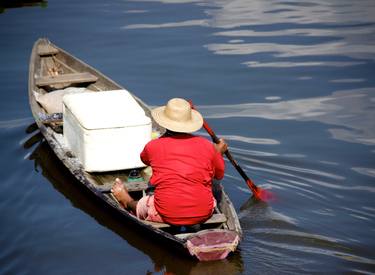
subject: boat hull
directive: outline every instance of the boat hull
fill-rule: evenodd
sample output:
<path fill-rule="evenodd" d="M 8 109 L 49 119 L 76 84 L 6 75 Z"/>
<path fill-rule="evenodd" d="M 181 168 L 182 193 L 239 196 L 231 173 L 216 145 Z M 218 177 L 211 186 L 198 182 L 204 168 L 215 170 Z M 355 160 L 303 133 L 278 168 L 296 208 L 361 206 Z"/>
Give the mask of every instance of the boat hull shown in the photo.
<path fill-rule="evenodd" d="M 150 175 L 147 167 L 140 170 L 143 181 L 139 182 L 130 180 L 129 170 L 109 171 L 101 173 L 91 173 L 86 171 L 78 158 L 71 151 L 64 141 L 62 130 L 63 125 L 61 121 L 45 120 L 50 116 L 37 100 L 36 95 L 42 95 L 69 87 L 83 87 L 94 92 L 101 91 L 121 90 L 126 89 L 90 66 L 53 44 L 47 39 L 39 39 L 34 45 L 31 55 L 29 70 L 29 100 L 32 113 L 40 131 L 57 157 L 84 188 L 92 194 L 118 215 L 119 219 L 132 224 L 140 230 L 153 241 L 157 239 L 167 243 L 174 248 L 203 261 L 223 259 L 231 252 L 235 251 L 242 236 L 242 232 L 238 217 L 230 200 L 220 183 L 214 184 L 213 192 L 218 203 L 217 209 L 212 218 L 199 226 L 200 230 L 190 230 L 183 232 L 178 228 L 165 224 L 150 223 L 139 219 L 131 213 L 124 209 L 109 191 L 116 177 L 122 178 L 133 197 L 140 198 L 146 194 Z M 162 128 L 152 119 L 150 108 L 140 99 L 133 94 L 131 94 L 147 115 L 152 121 L 152 131 L 162 133 L 166 130 Z"/>

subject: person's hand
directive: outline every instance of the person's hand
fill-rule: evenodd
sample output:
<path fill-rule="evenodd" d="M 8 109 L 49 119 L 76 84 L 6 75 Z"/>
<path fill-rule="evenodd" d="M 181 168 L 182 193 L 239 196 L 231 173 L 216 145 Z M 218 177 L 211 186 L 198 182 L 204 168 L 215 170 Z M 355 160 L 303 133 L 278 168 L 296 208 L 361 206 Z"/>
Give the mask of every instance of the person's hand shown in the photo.
<path fill-rule="evenodd" d="M 217 151 L 221 153 L 222 154 L 224 154 L 225 151 L 227 151 L 228 147 L 227 143 L 223 140 L 225 139 L 219 139 L 219 143 L 215 144 L 214 144 Z"/>

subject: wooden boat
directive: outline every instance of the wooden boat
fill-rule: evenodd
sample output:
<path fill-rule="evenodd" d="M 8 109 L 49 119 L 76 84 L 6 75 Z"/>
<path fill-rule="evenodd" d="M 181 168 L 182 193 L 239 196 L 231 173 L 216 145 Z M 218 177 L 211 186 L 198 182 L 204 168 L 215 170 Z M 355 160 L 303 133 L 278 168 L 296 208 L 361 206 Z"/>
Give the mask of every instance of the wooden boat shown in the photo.
<path fill-rule="evenodd" d="M 185 253 L 192 255 L 203 261 L 223 259 L 231 252 L 235 251 L 242 236 L 242 232 L 237 215 L 229 198 L 224 191 L 220 183 L 213 184 L 213 193 L 218 203 L 211 218 L 202 224 L 191 227 L 178 226 L 141 220 L 122 207 L 110 191 L 115 179 L 119 178 L 123 180 L 132 197 L 139 198 L 147 194 L 149 189 L 148 180 L 150 176 L 148 167 L 138 169 L 141 176 L 134 181 L 129 174 L 131 170 L 121 170 L 101 172 L 86 172 L 79 159 L 69 149 L 65 143 L 63 136 L 63 122 L 61 113 L 48 113 L 38 100 L 40 96 L 63 88 L 76 87 L 86 88 L 93 92 L 101 91 L 120 90 L 124 88 L 80 60 L 53 44 L 47 39 L 39 39 L 34 45 L 31 55 L 29 71 L 29 99 L 32 112 L 40 131 L 56 155 L 75 177 L 79 183 L 97 197 L 107 207 L 115 211 L 124 222 L 133 224 L 137 229 L 143 229 L 139 232 L 153 240 L 162 241 Z M 153 131 L 161 133 L 166 130 L 158 125 L 152 120 L 149 107 L 141 100 L 132 94 L 137 103 L 141 106 L 147 116 L 151 118 Z"/>

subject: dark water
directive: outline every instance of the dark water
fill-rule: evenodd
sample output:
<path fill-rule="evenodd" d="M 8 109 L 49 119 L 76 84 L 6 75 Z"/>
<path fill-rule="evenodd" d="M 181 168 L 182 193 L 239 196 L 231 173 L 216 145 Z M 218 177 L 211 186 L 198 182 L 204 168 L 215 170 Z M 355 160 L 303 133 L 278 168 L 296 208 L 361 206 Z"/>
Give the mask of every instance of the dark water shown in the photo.
<path fill-rule="evenodd" d="M 375 61 L 375 2 L 369 0 L 245 1 L 196 0 L 122 1 L 37 1 L 32 7 L 14 8 L 10 5 L 0 14 L 0 138 L 1 142 L 0 227 L 0 274 L 163 274 L 167 271 L 177 274 L 266 274 L 353 273 L 370 274 L 375 271 Z M 277 194 L 278 201 L 254 204 L 249 199 L 251 193 L 229 162 L 223 183 L 239 214 L 245 235 L 239 251 L 225 261 L 210 263 L 199 263 L 177 255 L 167 247 L 162 247 L 118 221 L 78 187 L 76 182 L 54 157 L 38 133 L 29 127 L 33 120 L 28 104 L 27 90 L 29 54 L 34 41 L 40 37 L 48 37 L 55 43 L 101 71 L 136 94 L 151 106 L 162 105 L 171 97 L 183 97 L 192 99 L 218 134 L 226 139 L 234 156 L 256 184 Z"/>

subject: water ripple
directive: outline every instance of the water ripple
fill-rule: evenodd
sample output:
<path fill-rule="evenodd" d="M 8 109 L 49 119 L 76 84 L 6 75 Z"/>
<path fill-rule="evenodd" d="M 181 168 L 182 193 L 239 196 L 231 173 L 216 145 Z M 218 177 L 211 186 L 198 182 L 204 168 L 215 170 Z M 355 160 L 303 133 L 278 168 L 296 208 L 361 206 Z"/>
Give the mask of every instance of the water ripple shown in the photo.
<path fill-rule="evenodd" d="M 345 1 L 344 5 L 333 3 L 326 3 L 322 1 L 309 1 L 307 5 L 300 5 L 301 2 L 293 1 L 284 2 L 276 1 L 250 1 L 236 0 L 225 3 L 219 3 L 219 9 L 212 9 L 207 12 L 212 18 L 210 25 L 225 30 L 213 33 L 216 37 L 235 38 L 236 42 L 232 44 L 232 40 L 222 43 L 211 43 L 204 46 L 209 50 L 219 55 L 250 55 L 268 53 L 272 62 L 263 59 L 259 61 L 249 61 L 242 63 L 250 67 L 293 68 L 298 67 L 333 66 L 341 67 L 365 64 L 364 59 L 375 61 L 375 30 L 374 17 L 375 7 L 371 0 L 363 1 L 357 5 L 353 5 L 351 1 Z M 298 62 L 284 59 L 293 59 L 297 57 L 312 57 L 313 61 Z M 258 43 L 259 38 L 268 39 L 266 38 L 278 39 L 279 43 Z M 353 59 L 362 59 L 357 61 L 337 61 L 337 56 Z M 280 40 L 286 37 L 292 37 L 293 44 L 286 40 Z M 310 45 L 305 45 L 308 40 Z M 245 41 L 251 39 L 251 43 Z"/>
<path fill-rule="evenodd" d="M 26 117 L 28 118 L 11 119 L 11 120 L 0 121 L 0 129 L 10 129 L 15 128 L 24 127 L 28 125 L 33 122 L 33 119 L 30 117 Z"/>
<path fill-rule="evenodd" d="M 362 78 L 356 78 L 354 79 L 336 79 L 330 80 L 330 82 L 335 83 L 358 83 L 363 82 L 366 80 Z"/>
<path fill-rule="evenodd" d="M 375 115 L 375 109 L 371 100 L 375 91 L 375 87 L 369 87 L 350 90 L 337 91 L 328 96 L 289 100 L 285 101 L 260 103 L 246 103 L 230 105 L 221 105 L 199 106 L 199 110 L 204 114 L 206 118 L 229 118 L 233 117 L 260 118 L 272 120 L 316 121 L 322 123 L 346 128 L 336 128 L 328 129 L 334 139 L 369 145 L 375 145 Z"/>
<path fill-rule="evenodd" d="M 290 35 L 291 36 L 306 36 L 311 37 L 315 36 L 324 37 L 322 36 L 331 37 L 341 37 L 351 35 L 351 36 L 366 35 L 371 35 L 374 31 L 373 26 L 361 26 L 361 28 L 355 27 L 345 27 L 330 29 L 306 28 L 301 27 L 297 28 L 293 28 L 277 30 L 259 31 L 261 30 L 234 30 L 218 32 L 213 34 L 217 36 L 238 37 L 278 37 L 278 36 L 282 37 Z"/>
<path fill-rule="evenodd" d="M 373 20 L 374 8 L 373 1 L 369 0 L 361 1 L 361 5 L 355 5 L 350 1 L 345 0 L 338 3 L 329 3 L 322 1 L 308 1 L 304 2 L 294 1 L 280 1 L 274 0 L 263 2 L 259 0 L 253 1 L 235 0 L 230 2 L 216 1 L 221 8 L 210 10 L 209 14 L 215 19 L 215 26 L 222 28 L 233 28 L 237 27 L 259 25 L 260 22 L 267 22 L 267 24 L 283 24 L 287 23 L 304 24 L 322 24 L 322 22 L 328 24 L 337 25 L 339 24 L 344 26 L 369 22 Z"/>
<path fill-rule="evenodd" d="M 341 246 L 336 243 L 343 242 L 344 242 L 344 240 L 336 238 L 329 237 L 317 234 L 313 234 L 296 230 L 288 229 L 266 228 L 254 228 L 249 231 L 253 234 L 257 234 L 262 235 L 272 234 L 274 238 L 275 236 L 279 236 L 283 238 L 285 237 L 289 239 L 289 241 L 293 241 L 290 239 L 298 239 L 298 242 L 302 241 L 305 242 L 319 243 L 319 247 L 325 244 L 330 247 L 336 246 L 339 247 Z"/>
<path fill-rule="evenodd" d="M 277 145 L 281 143 L 277 140 L 265 138 L 254 138 L 236 135 L 221 135 L 221 138 L 225 139 L 227 141 L 238 141 L 251 144 L 271 145 Z M 200 135 L 209 136 L 208 134 L 203 132 L 199 132 Z M 240 150 L 242 149 L 238 149 L 236 150 Z"/>
<path fill-rule="evenodd" d="M 351 169 L 354 171 L 358 172 L 357 173 L 371 177 L 375 178 L 375 169 L 373 168 L 357 167 L 352 167 Z"/>
<path fill-rule="evenodd" d="M 230 146 L 230 151 L 234 153 L 238 153 L 244 155 L 256 156 L 269 157 L 273 157 L 278 156 L 278 154 L 269 152 L 259 151 L 251 150 Z M 292 155 L 291 157 L 293 157 Z"/>
<path fill-rule="evenodd" d="M 353 62 L 343 61 L 317 61 L 295 62 L 291 62 L 293 61 L 285 62 L 263 62 L 253 61 L 249 61 L 247 62 L 243 62 L 242 64 L 249 66 L 247 67 L 258 68 L 285 68 L 306 67 L 326 66 L 339 67 L 355 66 L 358 65 L 365 64 L 365 62 L 359 62 L 351 61 Z"/>
<path fill-rule="evenodd" d="M 296 172 L 304 174 L 313 175 L 320 177 L 318 178 L 324 177 L 337 180 L 343 180 L 346 178 L 345 177 L 326 172 L 320 171 L 322 170 L 317 170 L 299 167 L 282 164 L 277 163 L 273 163 L 269 161 L 264 161 L 256 159 L 245 157 L 241 157 L 241 159 L 251 162 L 275 168 L 279 171 L 280 170 L 284 170 Z"/>
<path fill-rule="evenodd" d="M 375 218 L 375 214 L 368 213 L 370 212 L 368 211 L 359 210 L 348 207 L 340 207 L 343 209 L 347 211 L 345 212 L 349 212 L 354 213 L 361 216 L 367 216 L 368 219 L 371 219 Z M 365 208 L 362 209 L 366 210 Z"/>
<path fill-rule="evenodd" d="M 339 251 L 329 247 L 316 247 L 305 245 L 300 245 L 298 241 L 297 244 L 286 243 L 278 242 L 274 242 L 257 239 L 253 241 L 261 245 L 269 247 L 272 249 L 278 248 L 279 249 L 296 251 L 300 253 L 325 255 L 334 257 L 342 259 L 346 261 L 367 264 L 375 265 L 375 260 L 370 258 L 364 257 L 359 256 L 352 253 Z"/>
<path fill-rule="evenodd" d="M 311 195 L 315 196 L 320 202 L 323 200 L 328 200 L 328 198 L 317 191 L 308 190 L 306 187 L 308 187 L 306 186 L 312 187 L 306 184 L 302 184 L 305 186 L 303 187 L 296 186 L 296 181 L 290 181 L 290 183 L 280 181 L 275 181 L 269 180 L 268 182 L 272 183 L 277 186 L 282 186 L 287 187 L 284 189 L 291 190 L 297 190 L 301 191 L 299 193 L 300 196 L 303 196 L 311 200 L 312 198 L 313 197 L 309 195 Z"/>
<path fill-rule="evenodd" d="M 165 28 L 171 28 L 182 27 L 201 26 L 208 26 L 208 24 L 207 20 L 187 20 L 189 21 L 175 22 L 166 23 L 158 24 L 136 24 L 124 26 L 123 29 L 146 29 Z"/>
<path fill-rule="evenodd" d="M 293 45 L 287 44 L 265 43 L 246 43 L 238 44 L 216 43 L 206 45 L 206 48 L 216 54 L 225 55 L 247 55 L 259 53 L 273 53 L 274 57 L 292 57 L 325 56 L 334 56 L 341 55 L 352 58 L 375 60 L 375 48 L 371 45 L 365 45 L 354 47 L 352 45 L 342 42 L 327 42 L 316 45 Z"/>

